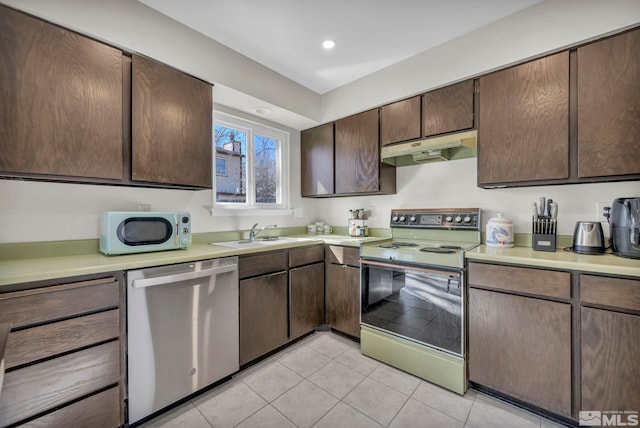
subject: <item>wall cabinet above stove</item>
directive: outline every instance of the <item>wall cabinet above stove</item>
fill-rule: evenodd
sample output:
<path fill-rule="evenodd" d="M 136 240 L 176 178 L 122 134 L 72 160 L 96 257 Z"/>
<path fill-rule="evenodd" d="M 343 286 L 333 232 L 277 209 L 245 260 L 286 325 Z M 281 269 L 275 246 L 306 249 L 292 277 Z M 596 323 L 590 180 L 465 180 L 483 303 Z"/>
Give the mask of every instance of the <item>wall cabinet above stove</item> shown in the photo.
<path fill-rule="evenodd" d="M 422 106 L 421 96 L 417 96 L 383 106 L 380 108 L 380 122 L 381 144 L 383 146 L 400 142 L 417 139 L 422 136 L 421 116 Z"/>
<path fill-rule="evenodd" d="M 337 195 L 370 194 L 393 194 L 396 190 L 396 180 L 395 167 L 380 163 L 379 124 L 379 112 L 377 108 L 335 121 L 335 190 Z"/>
<path fill-rule="evenodd" d="M 636 96 L 640 91 L 640 28 L 480 77 L 479 99 L 478 186 L 483 187 L 508 187 L 640 179 L 640 98 Z"/>
<path fill-rule="evenodd" d="M 4 6 L 0 6 L 0 43 L 5 53 L 0 74 L 0 86 L 5 91 L 0 102 L 0 138 L 4 145 L 0 157 L 0 177 L 52 181 L 154 187 L 211 188 L 212 102 L 211 85 L 161 64 L 136 57 L 132 79 L 131 55 L 118 49 Z"/>
<path fill-rule="evenodd" d="M 423 126 L 423 136 L 428 137 L 473 129 L 475 125 L 474 118 L 474 81 L 471 79 L 428 92 L 423 95 L 423 110 L 422 114 Z"/>

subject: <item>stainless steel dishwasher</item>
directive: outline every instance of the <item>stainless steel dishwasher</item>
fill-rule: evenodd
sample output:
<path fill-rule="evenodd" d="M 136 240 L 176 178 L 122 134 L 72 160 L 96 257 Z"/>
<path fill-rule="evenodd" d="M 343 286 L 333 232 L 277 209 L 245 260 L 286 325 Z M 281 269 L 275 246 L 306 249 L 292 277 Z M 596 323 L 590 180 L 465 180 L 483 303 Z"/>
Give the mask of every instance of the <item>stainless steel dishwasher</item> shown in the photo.
<path fill-rule="evenodd" d="M 128 417 L 130 425 L 173 403 L 234 373 L 239 370 L 239 308 L 238 257 L 230 257 L 217 259 L 131 271 L 127 271 L 127 331 Z"/>

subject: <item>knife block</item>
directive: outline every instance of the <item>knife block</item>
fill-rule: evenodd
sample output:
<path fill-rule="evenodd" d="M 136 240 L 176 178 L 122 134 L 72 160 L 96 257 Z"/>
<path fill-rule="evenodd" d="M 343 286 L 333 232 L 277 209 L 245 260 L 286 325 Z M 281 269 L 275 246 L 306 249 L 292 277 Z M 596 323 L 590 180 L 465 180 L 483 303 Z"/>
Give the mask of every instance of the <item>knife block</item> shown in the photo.
<path fill-rule="evenodd" d="M 541 217 L 532 222 L 532 246 L 535 251 L 543 251 L 556 252 L 556 240 L 557 236 L 556 232 L 557 228 L 557 222 L 549 217 Z"/>

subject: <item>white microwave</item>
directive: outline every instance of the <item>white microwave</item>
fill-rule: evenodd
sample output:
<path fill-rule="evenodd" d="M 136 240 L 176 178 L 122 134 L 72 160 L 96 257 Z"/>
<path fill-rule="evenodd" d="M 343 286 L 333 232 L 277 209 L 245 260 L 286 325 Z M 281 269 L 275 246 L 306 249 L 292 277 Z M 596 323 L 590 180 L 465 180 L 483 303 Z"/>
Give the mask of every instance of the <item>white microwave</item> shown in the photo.
<path fill-rule="evenodd" d="M 105 254 L 114 255 L 161 251 L 186 248 L 191 245 L 191 215 L 187 212 L 141 212 L 109 211 L 102 214 L 100 221 L 100 251 Z"/>

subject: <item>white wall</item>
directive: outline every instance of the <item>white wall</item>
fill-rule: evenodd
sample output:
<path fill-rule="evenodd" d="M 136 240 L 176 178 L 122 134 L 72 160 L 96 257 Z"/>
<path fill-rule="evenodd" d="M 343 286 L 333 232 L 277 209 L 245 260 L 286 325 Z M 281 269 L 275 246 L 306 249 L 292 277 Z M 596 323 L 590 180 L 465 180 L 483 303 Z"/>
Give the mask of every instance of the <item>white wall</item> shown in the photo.
<path fill-rule="evenodd" d="M 572 235 L 576 220 L 596 221 L 596 202 L 610 202 L 617 197 L 640 196 L 640 185 L 639 181 L 627 182 L 528 187 L 501 189 L 481 189 L 476 186 L 477 169 L 476 158 L 397 168 L 397 194 L 385 196 L 365 196 L 312 200 L 306 202 L 304 210 L 317 213 L 311 220 L 321 220 L 334 225 L 346 226 L 349 209 L 375 207 L 368 223 L 370 227 L 389 227 L 390 209 L 398 208 L 482 208 L 483 231 L 487 220 L 500 212 L 514 221 L 515 233 L 531 233 L 531 202 L 537 202 L 540 196 L 554 199 L 559 205 L 558 225 L 560 234 Z M 608 226 L 605 231 L 608 235 Z"/>

